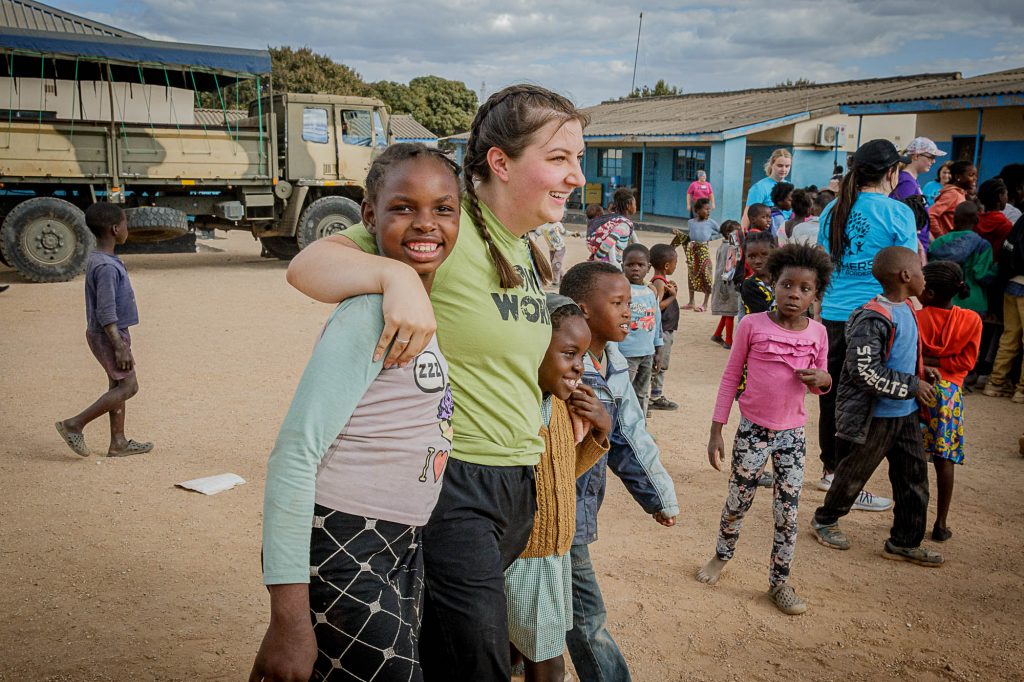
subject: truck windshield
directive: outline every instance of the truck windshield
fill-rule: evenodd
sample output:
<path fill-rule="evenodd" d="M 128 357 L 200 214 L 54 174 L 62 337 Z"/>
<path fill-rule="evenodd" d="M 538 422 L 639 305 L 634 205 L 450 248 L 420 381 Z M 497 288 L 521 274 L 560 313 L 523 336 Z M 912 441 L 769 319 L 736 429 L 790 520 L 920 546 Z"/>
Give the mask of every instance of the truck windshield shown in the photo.
<path fill-rule="evenodd" d="M 375 136 L 375 147 L 382 148 L 386 147 L 388 144 L 388 136 L 385 130 L 381 116 L 379 111 L 375 110 L 373 112 L 373 117 Z"/>
<path fill-rule="evenodd" d="M 342 112 L 341 118 L 342 126 L 342 140 L 344 144 L 367 147 L 372 146 L 372 131 L 371 112 L 367 110 L 347 110 Z"/>

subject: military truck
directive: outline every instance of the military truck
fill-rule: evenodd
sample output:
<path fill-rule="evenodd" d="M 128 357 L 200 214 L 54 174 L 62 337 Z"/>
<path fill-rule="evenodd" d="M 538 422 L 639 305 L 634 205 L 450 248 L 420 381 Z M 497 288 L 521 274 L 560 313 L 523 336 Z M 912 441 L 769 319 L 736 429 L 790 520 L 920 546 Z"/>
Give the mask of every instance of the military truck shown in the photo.
<path fill-rule="evenodd" d="M 127 210 L 130 241 L 156 241 L 184 235 L 192 228 L 250 231 L 274 257 L 289 258 L 309 243 L 358 221 L 366 174 L 373 158 L 390 142 L 388 114 L 382 102 L 370 98 L 307 94 L 272 94 L 269 81 L 256 80 L 259 95 L 245 111 L 227 109 L 223 85 L 241 77 L 234 62 L 229 69 L 187 64 L 187 78 L 170 78 L 175 67 L 184 75 L 186 66 L 138 62 L 138 76 L 121 61 L 112 69 L 109 55 L 102 58 L 93 80 L 78 79 L 87 55 L 75 54 L 75 79 L 57 71 L 54 79 L 31 77 L 71 58 L 60 50 L 34 60 L 14 51 L 0 55 L 0 69 L 13 77 L 0 79 L 0 106 L 17 95 L 17 104 L 0 113 L 0 258 L 28 279 L 39 282 L 65 281 L 81 273 L 94 240 L 84 223 L 84 208 L 96 201 L 117 202 Z M 214 83 L 223 107 L 211 111 L 195 106 L 202 84 Z M 162 68 L 166 84 L 156 77 Z"/>

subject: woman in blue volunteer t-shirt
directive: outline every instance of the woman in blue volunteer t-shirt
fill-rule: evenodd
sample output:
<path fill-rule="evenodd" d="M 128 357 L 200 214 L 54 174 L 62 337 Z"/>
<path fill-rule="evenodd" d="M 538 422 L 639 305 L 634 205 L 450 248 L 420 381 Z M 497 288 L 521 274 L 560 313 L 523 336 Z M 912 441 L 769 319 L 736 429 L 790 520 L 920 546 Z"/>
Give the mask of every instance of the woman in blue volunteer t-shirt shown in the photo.
<path fill-rule="evenodd" d="M 843 179 L 838 196 L 821 213 L 818 243 L 831 254 L 835 269 L 830 286 L 823 296 L 821 316 L 829 337 L 828 370 L 835 380 L 839 378 L 847 350 L 845 335 L 846 321 L 852 312 L 882 292 L 882 287 L 870 273 L 876 253 L 887 247 L 900 246 L 917 251 L 916 223 L 913 212 L 907 205 L 888 196 L 898 183 L 901 157 L 891 142 L 879 139 L 867 142 L 857 150 L 852 159 L 850 171 Z M 835 390 L 820 398 L 819 438 L 824 473 L 817 487 L 827 491 L 841 456 L 836 446 L 835 427 Z M 892 505 L 892 501 L 862 491 L 853 508 L 884 511 Z"/>
<path fill-rule="evenodd" d="M 779 148 L 775 150 L 764 167 L 766 177 L 751 186 L 748 192 L 741 220 L 741 224 L 744 232 L 749 228 L 749 220 L 747 216 L 747 208 L 756 203 L 760 203 L 770 207 L 774 205 L 771 199 L 771 193 L 774 186 L 785 179 L 789 174 L 792 163 L 792 156 L 788 150 Z"/>

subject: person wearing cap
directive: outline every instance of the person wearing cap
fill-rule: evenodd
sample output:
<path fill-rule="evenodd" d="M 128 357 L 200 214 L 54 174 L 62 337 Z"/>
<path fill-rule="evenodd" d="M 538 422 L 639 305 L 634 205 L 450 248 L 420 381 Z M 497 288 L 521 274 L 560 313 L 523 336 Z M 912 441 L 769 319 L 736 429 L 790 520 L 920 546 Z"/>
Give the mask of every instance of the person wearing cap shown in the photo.
<path fill-rule="evenodd" d="M 918 252 L 917 226 L 912 208 L 889 197 L 899 182 L 900 163 L 907 161 L 888 140 L 876 139 L 863 144 L 854 154 L 837 196 L 821 213 L 818 243 L 830 254 L 835 268 L 831 284 L 824 294 L 821 311 L 822 322 L 826 328 L 829 343 L 828 372 L 838 382 L 847 353 L 846 322 L 853 311 L 883 292 L 881 286 L 871 273 L 874 257 L 885 247 L 900 246 Z M 823 475 L 816 487 L 826 491 L 831 487 L 833 475 L 846 450 L 837 444 L 835 416 L 835 391 L 820 397 L 819 438 Z M 852 508 L 869 511 L 885 511 L 892 507 L 892 501 L 862 490 Z"/>
<path fill-rule="evenodd" d="M 917 137 L 908 144 L 904 152 L 907 161 L 899 174 L 899 182 L 890 195 L 893 198 L 902 200 L 915 195 L 924 195 L 918 181 L 918 177 L 929 172 L 937 158 L 946 156 L 946 153 L 940 150 L 933 141 L 925 137 Z"/>
<path fill-rule="evenodd" d="M 898 184 L 889 196 L 912 206 L 918 226 L 918 237 L 924 250 L 928 248 L 929 236 L 928 204 L 918 181 L 918 177 L 929 172 L 936 158 L 947 155 L 937 147 L 933 141 L 925 137 L 917 137 L 908 144 L 904 152 L 905 163 L 899 174 Z"/>

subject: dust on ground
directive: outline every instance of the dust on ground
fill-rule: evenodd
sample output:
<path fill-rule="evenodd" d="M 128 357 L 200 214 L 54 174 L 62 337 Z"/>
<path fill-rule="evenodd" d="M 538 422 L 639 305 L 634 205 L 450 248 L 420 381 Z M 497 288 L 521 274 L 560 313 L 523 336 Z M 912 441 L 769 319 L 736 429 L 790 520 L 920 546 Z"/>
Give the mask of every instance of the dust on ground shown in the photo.
<path fill-rule="evenodd" d="M 62 443 L 52 424 L 79 411 L 100 393 L 106 380 L 84 343 L 83 281 L 32 286 L 0 265 L 0 284 L 14 285 L 0 296 L 0 481 L 0 583 L 0 680 L 245 680 L 268 620 L 269 601 L 260 576 L 260 528 L 265 461 L 328 306 L 310 301 L 285 284 L 285 263 L 259 258 L 259 245 L 243 233 L 206 243 L 219 250 L 187 255 L 133 255 L 124 257 L 137 293 L 142 323 L 132 331 L 141 391 L 127 406 L 128 436 L 157 443 L 154 454 L 105 460 L 107 425 L 98 420 L 85 431 L 94 456 L 79 459 Z M 1024 678 L 1024 654 L 1019 636 L 1024 609 L 1021 581 L 1024 461 L 1017 453 L 1017 439 L 1024 427 L 1024 407 L 977 394 L 968 396 L 966 465 L 959 468 L 950 522 L 955 536 L 941 547 L 947 565 L 931 570 L 880 558 L 892 513 L 855 512 L 842 522 L 854 546 L 846 553 L 820 547 L 805 530 L 823 495 L 812 487 L 818 473 L 815 427 L 809 428 L 808 471 L 792 582 L 811 607 L 803 617 L 782 616 L 766 597 L 771 531 L 770 494 L 762 489 L 747 520 L 736 556 L 714 588 L 697 583 L 693 575 L 712 552 L 727 476 L 711 469 L 704 455 L 711 413 L 726 352 L 708 341 L 716 318 L 683 311 L 665 394 L 682 404 L 678 413 L 654 412 L 650 426 L 676 485 L 682 509 L 676 528 L 664 529 L 643 513 L 612 475 L 600 522 L 600 540 L 590 547 L 609 612 L 609 626 L 638 681 L 807 679 L 812 680 L 1018 680 Z M 248 484 L 210 498 L 176 488 L 175 482 L 223 472 L 239 473 Z M 889 494 L 884 464 L 867 486 L 874 492 Z M 582 241 L 571 239 L 568 264 L 582 259 Z M 662 235 L 646 234 L 646 244 L 667 240 Z M 685 289 L 685 265 L 674 276 Z M 817 403 L 808 400 L 813 426 Z M 735 409 L 727 438 L 739 420 Z"/>

